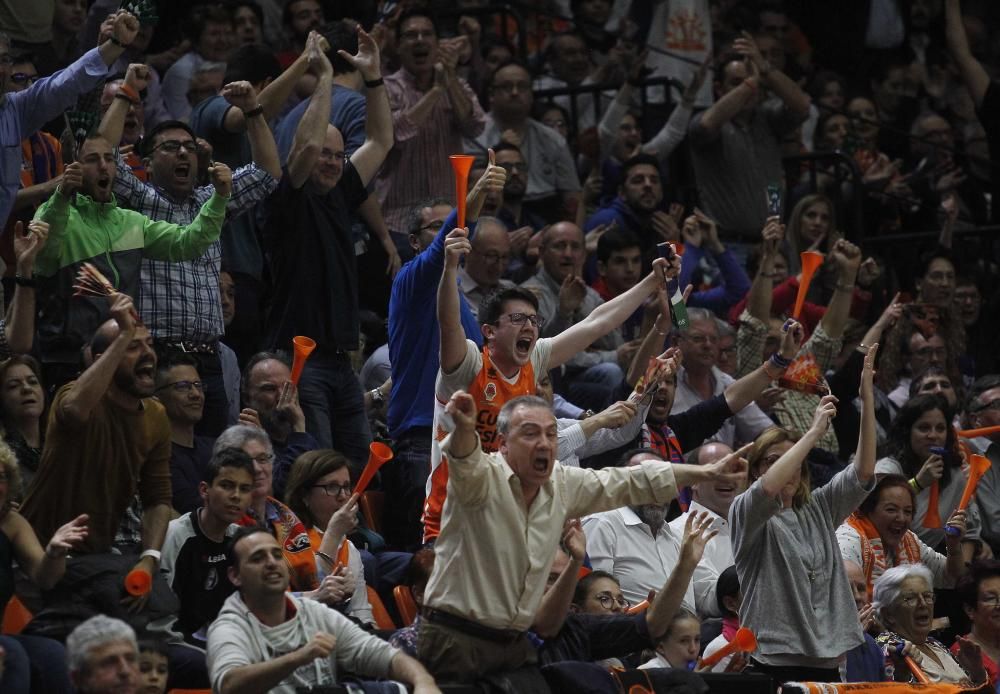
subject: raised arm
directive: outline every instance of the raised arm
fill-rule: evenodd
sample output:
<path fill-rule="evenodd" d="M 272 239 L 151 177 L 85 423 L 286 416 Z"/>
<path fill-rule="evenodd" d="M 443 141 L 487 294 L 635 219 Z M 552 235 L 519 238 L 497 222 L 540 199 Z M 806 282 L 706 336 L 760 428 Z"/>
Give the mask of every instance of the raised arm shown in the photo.
<path fill-rule="evenodd" d="M 546 590 L 535 616 L 532 630 L 542 638 L 547 639 L 555 637 L 561 630 L 570 607 L 579 578 L 579 572 L 586 554 L 586 538 L 579 519 L 571 519 L 566 522 L 561 543 L 569 557 L 569 561 L 553 585 Z"/>
<path fill-rule="evenodd" d="M 132 299 L 125 294 L 117 293 L 111 296 L 110 314 L 119 326 L 119 331 L 104 353 L 100 354 L 91 366 L 87 368 L 73 384 L 60 401 L 56 415 L 61 418 L 79 424 L 86 423 L 98 404 L 105 396 L 119 364 L 129 350 L 135 347 L 136 315 Z"/>
<path fill-rule="evenodd" d="M 646 613 L 646 618 L 649 635 L 655 641 L 665 633 L 673 617 L 680 608 L 695 570 L 703 556 L 706 544 L 719 533 L 711 528 L 714 521 L 706 511 L 700 514 L 689 513 L 686 519 L 678 561 L 660 592 L 655 597 Z"/>
<path fill-rule="evenodd" d="M 221 94 L 234 108 L 229 109 L 229 112 L 239 111 L 243 117 L 254 163 L 278 180 L 283 175 L 274 137 L 266 119 L 263 107 L 253 86 L 247 81 L 239 81 L 225 85 Z"/>
<path fill-rule="evenodd" d="M 438 288 L 437 303 L 437 313 L 440 335 L 440 367 L 443 373 L 452 373 L 460 366 L 466 353 L 466 338 L 461 322 L 459 289 L 457 281 L 457 270 L 459 262 L 471 249 L 467 229 L 457 228 L 449 232 L 445 239 L 445 261 Z"/>
<path fill-rule="evenodd" d="M 34 530 L 24 517 L 15 511 L 11 511 L 12 526 L 14 531 L 11 538 L 17 560 L 21 568 L 41 590 L 49 590 L 64 576 L 68 553 L 83 541 L 88 533 L 86 514 L 81 515 L 61 527 L 54 533 L 47 546 L 43 549 L 39 542 Z"/>
<path fill-rule="evenodd" d="M 38 273 L 46 277 L 55 275 L 60 266 L 61 248 L 69 217 L 70 205 L 76 193 L 82 186 L 82 166 L 77 160 L 66 167 L 62 179 L 51 197 L 36 210 L 34 218 L 47 224 L 49 233 L 48 240 L 44 248 L 39 251 L 35 268 Z"/>
<path fill-rule="evenodd" d="M 862 259 L 860 248 L 843 239 L 837 241 L 830 255 L 831 259 L 838 264 L 838 276 L 834 294 L 821 321 L 824 332 L 833 339 L 840 339 L 844 333 L 854 294 L 854 285 Z"/>
<path fill-rule="evenodd" d="M 742 55 L 752 63 L 760 78 L 760 86 L 769 89 L 784 102 L 785 106 L 794 114 L 804 120 L 808 115 L 811 102 L 810 98 L 797 84 L 781 71 L 775 68 L 764 58 L 751 35 L 744 31 L 741 37 L 736 39 L 733 43 L 734 50 Z"/>
<path fill-rule="evenodd" d="M 743 83 L 718 98 L 701 116 L 695 125 L 693 131 L 711 137 L 716 136 L 724 125 L 732 120 L 744 107 L 750 101 L 756 98 L 759 87 L 759 79 L 756 75 L 746 78 Z"/>
<path fill-rule="evenodd" d="M 815 412 L 813 422 L 809 429 L 796 443 L 765 471 L 761 478 L 762 490 L 769 497 L 778 498 L 784 487 L 794 479 L 809 451 L 816 446 L 822 436 L 826 431 L 836 413 L 836 398 L 828 395 L 822 398 Z"/>
<path fill-rule="evenodd" d="M 381 77 L 381 60 L 378 45 L 359 25 L 357 29 L 358 35 L 358 53 L 353 56 L 342 50 L 338 50 L 339 55 L 354 66 L 361 74 L 366 84 L 366 140 L 351 157 L 351 161 L 365 186 L 375 176 L 393 145 L 393 129 L 391 112 L 386 92 Z"/>
<path fill-rule="evenodd" d="M 488 157 L 488 166 L 486 170 L 473 186 L 472 190 L 468 192 L 466 202 L 466 217 L 467 221 L 477 220 L 487 196 L 490 191 L 498 192 L 502 190 L 506 180 L 506 170 L 502 167 L 497 166 L 495 162 L 495 151 L 490 147 L 487 151 Z"/>
<path fill-rule="evenodd" d="M 576 354 L 586 349 L 596 340 L 606 335 L 619 326 L 638 308 L 642 301 L 662 285 L 665 272 L 667 279 L 673 279 L 679 274 L 681 266 L 679 255 L 668 260 L 659 258 L 654 261 L 651 273 L 626 292 L 594 309 L 584 320 L 572 326 L 553 338 L 550 368 L 554 368 L 568 361 Z"/>
<path fill-rule="evenodd" d="M 752 283 L 748 296 L 747 309 L 750 315 L 767 325 L 770 319 L 773 293 L 774 264 L 779 254 L 779 245 L 785 234 L 785 225 L 781 224 L 779 216 L 772 216 L 767 219 L 762 234 L 763 239 L 761 257 L 757 272 Z"/>
<path fill-rule="evenodd" d="M 123 84 L 115 94 L 111 104 L 100 121 L 99 132 L 113 147 L 117 147 L 121 141 L 125 120 L 130 109 L 139 103 L 141 92 L 147 88 L 150 80 L 150 68 L 146 65 L 139 63 L 133 63 L 128 66 Z"/>
<path fill-rule="evenodd" d="M 878 342 L 868 346 L 868 351 L 865 357 L 859 390 L 862 403 L 860 432 L 855 457 L 853 463 L 859 480 L 865 485 L 874 476 L 876 459 L 876 448 L 877 442 L 873 379 L 878 348 Z"/>
<path fill-rule="evenodd" d="M 102 61 L 108 66 L 113 65 L 120 57 L 137 36 L 140 28 L 139 20 L 130 13 L 124 10 L 119 10 L 105 22 L 110 22 L 110 30 L 106 37 L 104 30 L 99 38 L 100 44 L 98 48 Z M 107 25 L 102 24 L 102 30 Z"/>
<path fill-rule="evenodd" d="M 6 339 L 10 349 L 14 354 L 31 352 L 34 334 L 35 310 L 35 289 L 32 283 L 35 257 L 45 245 L 50 226 L 41 220 L 32 220 L 28 225 L 27 233 L 23 233 L 23 223 L 19 221 L 15 225 L 13 242 L 15 254 L 17 260 L 16 277 L 28 281 L 28 285 L 17 281 L 15 288 L 13 300 L 5 326 Z"/>
<path fill-rule="evenodd" d="M 790 319 L 782 327 L 783 336 L 777 358 L 773 356 L 752 372 L 739 379 L 726 388 L 724 395 L 727 403 L 733 413 L 737 413 L 756 399 L 770 384 L 784 373 L 786 366 L 799 352 L 804 336 L 804 330 L 798 322 Z"/>
<path fill-rule="evenodd" d="M 964 81 L 977 107 L 981 105 L 990 81 L 989 75 L 978 60 L 972 55 L 962 20 L 960 0 L 945 0 L 945 29 L 947 45 L 952 56 L 958 65 Z"/>
<path fill-rule="evenodd" d="M 291 186 L 296 189 L 301 188 L 311 174 L 323 148 L 330 119 L 333 68 L 327 56 L 321 51 L 316 50 L 311 57 L 318 73 L 317 85 L 308 105 L 296 129 L 287 163 L 287 169 Z"/>

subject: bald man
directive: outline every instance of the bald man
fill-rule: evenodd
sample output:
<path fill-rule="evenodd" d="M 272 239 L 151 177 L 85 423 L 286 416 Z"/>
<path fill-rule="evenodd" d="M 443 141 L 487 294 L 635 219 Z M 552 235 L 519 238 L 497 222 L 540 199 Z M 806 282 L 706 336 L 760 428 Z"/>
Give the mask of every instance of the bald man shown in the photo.
<path fill-rule="evenodd" d="M 475 235 L 471 242 L 471 249 L 465 259 L 465 266 L 458 271 L 461 290 L 470 307 L 473 314 L 478 317 L 478 310 L 481 301 L 495 291 L 513 287 L 514 283 L 504 278 L 510 259 L 510 244 L 509 233 L 505 224 L 495 217 L 480 217 Z"/>

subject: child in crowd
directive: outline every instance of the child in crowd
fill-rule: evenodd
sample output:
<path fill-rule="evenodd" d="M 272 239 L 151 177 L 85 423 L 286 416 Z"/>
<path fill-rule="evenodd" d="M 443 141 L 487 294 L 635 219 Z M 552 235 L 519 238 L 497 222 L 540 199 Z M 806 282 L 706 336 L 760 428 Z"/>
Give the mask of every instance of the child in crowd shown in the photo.
<path fill-rule="evenodd" d="M 165 694 L 168 678 L 168 650 L 166 645 L 163 641 L 152 639 L 144 639 L 139 641 L 139 657 L 138 661 L 139 675 L 139 682 L 136 690 L 137 694 Z"/>
<path fill-rule="evenodd" d="M 640 669 L 667 668 L 694 670 L 697 665 L 701 642 L 701 622 L 695 614 L 682 608 L 676 613 L 667 630 L 656 644 L 656 656 L 640 666 Z"/>

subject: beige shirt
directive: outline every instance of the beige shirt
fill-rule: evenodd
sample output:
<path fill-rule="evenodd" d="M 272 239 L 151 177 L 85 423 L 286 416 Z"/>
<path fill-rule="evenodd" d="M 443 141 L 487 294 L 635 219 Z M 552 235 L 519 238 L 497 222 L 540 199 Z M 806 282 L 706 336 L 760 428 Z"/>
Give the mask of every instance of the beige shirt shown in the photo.
<path fill-rule="evenodd" d="M 597 470 L 566 467 L 556 464 L 549 480 L 542 487 L 530 507 L 526 508 L 518 478 L 499 453 L 485 454 L 479 446 L 465 459 L 450 454 L 451 435 L 441 445 L 448 456 L 450 473 L 441 530 L 435 546 L 435 565 L 424 595 L 427 605 L 493 628 L 525 631 L 530 627 L 542 598 L 546 581 L 566 519 L 622 506 L 669 502 L 678 494 L 671 464 L 660 461 L 646 461 L 637 466 Z"/>

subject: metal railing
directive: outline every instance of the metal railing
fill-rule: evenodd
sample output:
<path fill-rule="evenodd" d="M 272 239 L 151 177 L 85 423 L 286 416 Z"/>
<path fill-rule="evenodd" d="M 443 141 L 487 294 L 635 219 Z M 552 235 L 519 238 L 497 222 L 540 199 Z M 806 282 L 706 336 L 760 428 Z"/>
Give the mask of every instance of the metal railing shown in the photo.
<path fill-rule="evenodd" d="M 837 210 L 845 213 L 837 215 L 841 218 L 850 220 L 851 239 L 859 242 L 863 240 L 865 234 L 863 200 L 864 188 L 862 173 L 854 158 L 839 150 L 829 152 L 813 152 L 782 158 L 789 190 L 801 182 L 803 164 L 807 169 L 810 193 L 823 193 L 831 197 Z M 819 177 L 821 173 L 833 177 L 837 184 L 833 186 L 820 186 Z M 847 195 L 844 191 L 844 183 L 852 184 Z"/>

